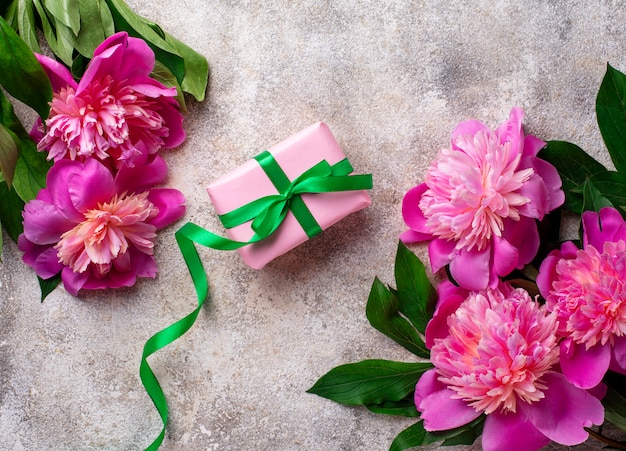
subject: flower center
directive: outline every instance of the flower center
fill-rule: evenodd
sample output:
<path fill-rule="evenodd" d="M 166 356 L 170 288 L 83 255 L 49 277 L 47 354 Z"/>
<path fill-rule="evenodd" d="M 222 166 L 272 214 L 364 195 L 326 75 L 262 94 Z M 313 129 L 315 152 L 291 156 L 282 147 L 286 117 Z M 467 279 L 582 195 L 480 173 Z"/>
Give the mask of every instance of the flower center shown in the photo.
<path fill-rule="evenodd" d="M 480 250 L 484 248 L 493 235 L 501 236 L 504 218 L 520 219 L 518 208 L 530 200 L 517 192 L 533 173 L 531 168 L 516 171 L 522 155 L 511 157 L 511 143 L 500 144 L 497 134 L 480 131 L 474 135 L 458 138 L 457 144 L 463 151 L 444 149 L 429 169 L 426 178 L 426 183 L 429 189 L 423 194 L 419 206 L 427 220 L 426 224 L 433 234 L 445 239 L 457 241 L 457 249 L 468 247 L 469 251 L 475 246 Z"/>
<path fill-rule="evenodd" d="M 84 214 L 84 220 L 73 228 L 62 235 L 60 240 L 55 247 L 60 262 L 72 268 L 75 272 L 82 273 L 92 264 L 96 275 L 104 276 L 109 272 L 115 259 L 126 253 L 131 244 L 135 249 L 152 256 L 156 227 L 146 222 L 158 214 L 158 210 L 152 203 L 147 200 L 148 192 L 140 194 L 115 196 L 109 203 L 98 204 L 97 208 L 89 210 Z"/>
<path fill-rule="evenodd" d="M 117 83 L 108 76 L 101 80 L 94 80 L 78 96 L 72 87 L 67 87 L 54 94 L 49 117 L 46 121 L 47 130 L 45 136 L 38 144 L 38 150 L 49 149 L 48 159 L 57 160 L 69 156 L 72 160 L 92 156 L 102 160 L 111 157 L 132 164 L 132 159 L 142 151 L 136 147 L 139 141 L 143 141 L 150 148 L 163 145 L 163 137 L 168 136 L 169 130 L 164 125 L 164 120 L 155 109 L 155 102 L 122 82 Z"/>
<path fill-rule="evenodd" d="M 626 244 L 621 240 L 617 242 L 605 242 L 602 253 L 589 244 L 584 250 L 579 250 L 575 259 L 561 259 L 556 266 L 557 278 L 553 283 L 547 301 L 548 308 L 557 312 L 561 326 L 560 331 L 569 335 L 579 344 L 585 344 L 587 349 L 598 343 L 603 345 L 607 343 L 613 344 L 614 336 L 623 336 L 626 332 Z"/>
<path fill-rule="evenodd" d="M 510 289 L 510 293 L 504 294 L 497 289 L 478 293 L 471 293 L 455 313 L 448 318 L 449 336 L 444 339 L 437 339 L 431 351 L 431 359 L 439 375 L 439 380 L 457 393 L 453 397 L 467 401 L 475 410 L 489 414 L 500 408 L 502 412 L 516 412 L 517 402 L 531 403 L 544 398 L 543 390 L 547 388 L 541 381 L 541 377 L 558 361 L 558 350 L 556 332 L 557 327 L 556 316 L 548 312 L 531 299 L 526 291 L 519 289 Z"/>

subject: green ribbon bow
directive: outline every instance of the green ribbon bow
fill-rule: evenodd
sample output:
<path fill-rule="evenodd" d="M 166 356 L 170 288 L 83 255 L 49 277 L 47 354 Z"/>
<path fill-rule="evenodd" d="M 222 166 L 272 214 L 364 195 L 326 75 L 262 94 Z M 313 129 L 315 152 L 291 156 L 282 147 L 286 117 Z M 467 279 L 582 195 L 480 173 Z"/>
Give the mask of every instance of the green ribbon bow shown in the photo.
<path fill-rule="evenodd" d="M 147 361 L 148 357 L 184 335 L 193 325 L 208 295 L 208 280 L 194 243 L 210 248 L 222 250 L 234 250 L 250 244 L 264 240 L 277 230 L 290 210 L 310 238 L 323 231 L 300 196 L 306 193 L 322 193 L 368 189 L 372 188 L 372 174 L 358 175 L 347 175 L 354 171 L 347 158 L 332 166 L 324 160 L 291 181 L 270 153 L 265 151 L 255 157 L 279 193 L 260 198 L 219 217 L 226 228 L 232 228 L 252 220 L 253 237 L 246 242 L 234 241 L 212 233 L 190 222 L 181 227 L 175 234 L 177 243 L 190 273 L 198 299 L 197 307 L 188 315 L 152 336 L 144 345 L 140 367 L 140 379 L 161 417 L 163 426 L 159 436 L 145 450 L 150 451 L 157 450 L 163 441 L 169 414 L 166 399 L 162 389 Z"/>

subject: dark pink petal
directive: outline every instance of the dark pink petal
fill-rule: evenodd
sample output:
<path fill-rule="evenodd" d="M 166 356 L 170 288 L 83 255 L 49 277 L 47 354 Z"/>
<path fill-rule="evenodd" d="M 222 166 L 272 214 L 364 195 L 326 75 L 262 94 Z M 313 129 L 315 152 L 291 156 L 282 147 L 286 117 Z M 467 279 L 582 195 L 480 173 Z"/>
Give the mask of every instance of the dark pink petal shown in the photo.
<path fill-rule="evenodd" d="M 533 219 L 522 216 L 517 222 L 510 219 L 504 219 L 503 239 L 519 250 L 519 256 L 516 268 L 521 269 L 535 258 L 540 244 L 540 239 L 536 221 Z"/>
<path fill-rule="evenodd" d="M 574 343 L 570 340 L 564 340 L 560 345 L 560 365 L 563 373 L 568 380 L 577 387 L 587 389 L 594 387 L 601 381 L 609 367 L 611 356 L 611 349 L 609 344 L 603 345 L 597 344 L 586 350 L 585 344 L 578 344 Z"/>
<path fill-rule="evenodd" d="M 562 257 L 568 259 L 572 259 L 576 258 L 579 249 L 573 242 L 569 241 L 564 243 L 563 243 L 561 247 L 561 253 Z"/>
<path fill-rule="evenodd" d="M 81 173 L 75 175 L 68 180 L 68 189 L 71 201 L 77 211 L 84 212 L 97 207 L 98 203 L 103 203 L 111 200 L 116 193 L 115 185 L 113 177 L 110 171 L 101 163 L 95 159 L 88 159 L 82 166 Z"/>
<path fill-rule="evenodd" d="M 67 231 L 72 229 L 77 223 L 69 220 L 52 204 L 37 199 L 33 199 L 26 204 L 23 211 L 24 223 L 24 234 L 27 239 L 38 245 L 55 244 L 59 241 L 62 234 Z"/>
<path fill-rule="evenodd" d="M 137 251 L 132 253 L 132 262 L 136 272 L 136 277 L 155 278 L 158 271 L 156 263 L 154 256 L 145 254 Z"/>
<path fill-rule="evenodd" d="M 524 145 L 523 158 L 530 157 L 535 157 L 542 148 L 546 146 L 546 142 L 532 135 L 526 135 L 524 141 Z"/>
<path fill-rule="evenodd" d="M 552 441 L 533 426 L 533 425 L 523 413 L 519 412 L 508 412 L 504 414 L 496 411 L 486 417 L 482 435 L 482 445 L 483 451 L 533 451 L 538 450 L 549 444 Z"/>
<path fill-rule="evenodd" d="M 509 119 L 497 128 L 495 132 L 499 138 L 501 144 L 508 142 L 512 144 L 511 160 L 523 153 L 524 139 L 522 124 L 524 113 L 522 109 L 518 107 L 515 107 L 511 110 Z"/>
<path fill-rule="evenodd" d="M 585 211 L 582 216 L 582 221 L 584 230 L 583 241 L 585 247 L 589 244 L 601 251 L 605 241 L 613 241 L 616 233 L 620 228 L 624 221 L 621 215 L 616 209 L 610 207 L 606 207 L 601 209 L 599 213 L 591 211 Z"/>
<path fill-rule="evenodd" d="M 430 231 L 426 225 L 426 220 L 419 206 L 420 201 L 423 194 L 428 188 L 426 184 L 422 183 L 408 191 L 405 195 L 402 202 L 402 215 L 406 225 L 411 229 L 427 235 Z"/>
<path fill-rule="evenodd" d="M 446 388 L 445 385 L 438 381 L 438 375 L 434 368 L 423 373 L 416 385 L 414 396 L 414 400 L 415 404 L 418 409 L 422 401 L 427 397 L 433 393 L 442 390 Z"/>
<path fill-rule="evenodd" d="M 530 178 L 522 186 L 517 192 L 528 199 L 530 201 L 518 208 L 521 215 L 531 218 L 542 220 L 546 213 L 550 212 L 550 194 L 544 181 L 538 174 L 532 174 Z"/>
<path fill-rule="evenodd" d="M 118 192 L 137 193 L 142 192 L 164 181 L 167 176 L 168 169 L 164 159 L 156 155 L 147 160 L 144 164 L 137 164 L 132 167 L 126 165 L 122 165 L 115 177 L 115 184 Z"/>
<path fill-rule="evenodd" d="M 544 374 L 543 379 L 548 388 L 545 392 L 545 398 L 535 403 L 518 403 L 521 409 L 537 429 L 553 441 L 565 445 L 574 445 L 582 443 L 588 438 L 588 434 L 583 428 L 601 424 L 604 420 L 604 410 L 600 400 L 583 390 L 575 387 L 562 375 L 558 373 Z"/>
<path fill-rule="evenodd" d="M 451 429 L 462 426 L 478 418 L 481 414 L 461 400 L 452 398 L 456 393 L 452 390 L 446 387 L 445 389 L 435 392 L 423 399 L 418 410 L 421 410 L 421 417 L 424 422 L 424 428 L 428 431 L 438 431 Z"/>
<path fill-rule="evenodd" d="M 519 250 L 503 238 L 495 236 L 493 239 L 493 247 L 494 251 L 493 262 L 493 266 L 498 276 L 503 277 L 509 274 L 517 267 L 519 258 Z"/>
<path fill-rule="evenodd" d="M 53 59 L 46 56 L 35 53 L 36 58 L 44 70 L 50 81 L 54 92 L 58 92 L 63 88 L 71 87 L 76 89 L 77 84 L 73 78 L 70 71 L 62 64 Z"/>
<path fill-rule="evenodd" d="M 429 243 L 428 250 L 430 263 L 432 272 L 435 273 L 445 266 L 450 263 L 455 253 L 455 242 L 436 238 Z"/>
<path fill-rule="evenodd" d="M 491 247 L 486 247 L 480 251 L 474 248 L 470 251 L 463 249 L 455 256 L 450 263 L 450 272 L 455 281 L 462 287 L 471 290 L 479 291 L 486 288 L 491 284 L 490 274 L 496 274 L 491 269 Z"/>
<path fill-rule="evenodd" d="M 159 229 L 172 223 L 183 217 L 185 210 L 185 199 L 183 195 L 180 191 L 173 189 L 167 189 L 152 189 L 149 193 L 148 200 L 159 209 L 158 215 L 149 222 L 158 229 Z"/>
<path fill-rule="evenodd" d="M 435 339 L 444 338 L 449 335 L 449 328 L 447 322 L 448 317 L 453 314 L 467 297 L 468 292 L 462 288 L 456 287 L 448 281 L 444 281 L 438 286 L 445 285 L 447 286 L 441 289 L 438 287 L 439 298 L 436 310 L 432 318 L 428 323 L 425 332 L 425 344 L 430 349 L 434 344 Z M 442 292 L 447 293 L 442 295 Z"/>
<path fill-rule="evenodd" d="M 79 223 L 84 220 L 84 215 L 76 209 L 70 195 L 68 187 L 72 178 L 81 174 L 83 167 L 81 163 L 70 160 L 58 160 L 49 171 L 47 177 L 47 193 L 49 194 L 50 202 L 54 204 L 62 215 L 72 222 Z"/>
<path fill-rule="evenodd" d="M 548 192 L 549 200 L 548 211 L 551 211 L 563 204 L 565 199 L 565 195 L 562 189 L 562 181 L 558 172 L 554 166 L 547 161 L 533 157 L 523 161 L 523 167 L 532 167 L 535 172 L 544 182 Z"/>
<path fill-rule="evenodd" d="M 542 296 L 546 298 L 552 288 L 552 282 L 557 278 L 556 267 L 558 261 L 562 258 L 560 250 L 554 250 L 544 259 L 540 266 L 538 276 L 537 274 L 536 282 Z"/>
<path fill-rule="evenodd" d="M 619 337 L 615 336 L 614 338 L 613 351 L 613 359 L 618 366 L 623 370 L 621 371 L 626 371 L 626 336 Z"/>
<path fill-rule="evenodd" d="M 411 230 L 407 230 L 401 234 L 399 238 L 403 243 L 407 244 L 420 242 L 424 241 L 428 241 L 434 238 L 429 234 L 425 234 Z"/>
<path fill-rule="evenodd" d="M 18 248 L 24 253 L 22 258 L 25 264 L 34 269 L 37 275 L 45 279 L 49 278 L 57 274 L 63 269 L 63 265 L 58 262 L 57 252 L 52 246 L 42 246 L 35 244 L 30 241 L 22 234 L 18 238 Z"/>
<path fill-rule="evenodd" d="M 473 136 L 482 131 L 488 133 L 491 131 L 486 125 L 479 121 L 475 120 L 469 120 L 460 123 L 456 126 L 451 135 L 451 145 L 454 150 L 459 150 L 463 151 L 463 149 L 458 146 L 458 142 L 459 138 L 469 136 Z"/>
<path fill-rule="evenodd" d="M 173 148 L 182 144 L 186 138 L 186 133 L 182 125 L 183 121 L 183 117 L 178 107 L 178 103 L 176 101 L 168 99 L 161 99 L 164 104 L 160 112 L 169 131 L 168 136 L 164 138 L 163 148 Z"/>
<path fill-rule="evenodd" d="M 74 272 L 69 266 L 65 266 L 62 271 L 62 280 L 64 287 L 68 292 L 74 296 L 78 296 L 79 291 L 83 288 L 88 278 L 88 271 L 81 273 Z"/>

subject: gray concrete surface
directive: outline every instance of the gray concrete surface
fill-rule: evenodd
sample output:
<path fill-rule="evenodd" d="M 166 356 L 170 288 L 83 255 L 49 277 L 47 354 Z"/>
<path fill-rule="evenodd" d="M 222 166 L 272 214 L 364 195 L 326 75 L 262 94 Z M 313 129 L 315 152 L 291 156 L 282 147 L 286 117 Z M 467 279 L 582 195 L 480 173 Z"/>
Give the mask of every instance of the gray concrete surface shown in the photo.
<path fill-rule="evenodd" d="M 410 354 L 369 326 L 363 310 L 374 275 L 390 283 L 398 235 L 404 229 L 399 209 L 403 193 L 421 180 L 429 163 L 459 121 L 474 117 L 496 127 L 516 104 L 526 109 L 526 130 L 545 139 L 568 139 L 599 155 L 603 152 L 594 112 L 595 96 L 607 62 L 626 71 L 626 9 L 623 1 L 486 1 L 288 1 L 128 0 L 129 5 L 208 57 L 212 69 L 206 102 L 189 101 L 186 144 L 164 155 L 171 168 L 168 184 L 184 192 L 189 209 L 185 219 L 160 233 L 156 253 L 160 270 L 157 280 L 144 280 L 131 289 L 86 294 L 76 299 L 59 288 L 41 305 L 34 273 L 22 264 L 15 244 L 7 244 L 0 265 L 0 450 L 137 450 L 147 446 L 160 431 L 160 419 L 139 381 L 138 366 L 146 338 L 194 309 L 194 290 L 174 240 L 174 231 L 188 220 L 215 231 L 222 230 L 204 189 L 209 182 L 271 145 L 318 120 L 326 121 L 358 171 L 374 173 L 373 206 L 352 216 L 258 272 L 244 266 L 235 252 L 200 251 L 211 281 L 212 299 L 189 334 L 149 360 L 165 390 L 172 415 L 163 450 L 386 450 L 394 437 L 413 421 L 375 415 L 361 409 L 347 408 L 304 392 L 319 377 L 338 364 L 370 358 L 411 360 Z M 575 449 L 600 449 L 599 443 L 591 441 Z"/>

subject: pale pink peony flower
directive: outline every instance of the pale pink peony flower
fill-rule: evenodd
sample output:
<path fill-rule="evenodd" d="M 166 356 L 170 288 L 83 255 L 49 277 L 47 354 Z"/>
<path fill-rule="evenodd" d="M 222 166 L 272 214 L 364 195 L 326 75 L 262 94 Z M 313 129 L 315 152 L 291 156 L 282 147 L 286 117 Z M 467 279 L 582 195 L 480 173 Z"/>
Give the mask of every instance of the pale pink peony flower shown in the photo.
<path fill-rule="evenodd" d="M 50 78 L 54 93 L 49 117 L 46 121 L 45 134 L 39 133 L 38 150 L 48 150 L 48 158 L 57 161 L 64 158 L 82 161 L 91 157 L 104 161 L 112 159 L 107 165 L 118 167 L 123 164 L 132 165 L 146 160 L 147 156 L 155 153 L 161 148 L 172 148 L 182 143 L 186 135 L 182 127 L 182 116 L 178 108 L 175 88 L 167 88 L 149 76 L 155 65 L 154 53 L 143 40 L 130 37 L 124 31 L 107 38 L 94 52 L 94 56 L 79 83 L 75 82 L 67 68 L 46 56 L 37 55 L 38 60 Z"/>
<path fill-rule="evenodd" d="M 565 376 L 577 386 L 590 389 L 599 383 L 609 368 L 626 374 L 626 224 L 618 211 L 612 208 L 603 208 L 599 213 L 588 211 L 583 213 L 583 249 L 579 249 L 571 242 L 564 243 L 560 250 L 553 251 L 542 263 L 537 281 L 541 293 L 546 300 L 546 306 L 557 315 L 559 322 L 559 335 L 565 339 L 561 342 L 560 364 Z"/>
<path fill-rule="evenodd" d="M 76 296 L 81 289 L 101 289 L 133 286 L 137 277 L 155 277 L 157 269 L 153 254 L 153 248 L 157 230 L 179 219 L 184 213 L 184 197 L 179 191 L 172 189 L 148 189 L 155 184 L 163 181 L 167 173 L 165 162 L 157 155 L 147 164 L 140 167 L 121 167 L 115 178 L 104 165 L 95 159 L 89 159 L 85 162 L 63 160 L 56 162 L 47 175 L 47 187 L 39 191 L 37 198 L 27 203 L 24 209 L 24 233 L 19 236 L 18 246 L 24 253 L 23 260 L 42 278 L 47 279 L 61 272 L 63 283 L 68 292 Z"/>
<path fill-rule="evenodd" d="M 524 137 L 522 128 L 523 110 L 513 107 L 509 120 L 493 131 L 480 122 L 473 120 L 460 123 L 452 133 L 451 148 L 442 150 L 427 172 L 425 182 L 410 190 L 404 197 L 402 210 L 404 219 L 410 230 L 400 236 L 404 242 L 430 241 L 429 254 L 431 267 L 434 272 L 449 264 L 451 275 L 460 285 L 468 289 L 478 290 L 496 286 L 500 277 L 506 276 L 516 268 L 520 269 L 534 258 L 540 245 L 536 222 L 565 201 L 558 172 L 552 165 L 535 156 L 546 143 L 531 135 Z"/>
<path fill-rule="evenodd" d="M 435 368 L 425 373 L 416 384 L 415 402 L 427 431 L 441 431 L 463 426 L 482 415 L 486 415 L 482 436 L 482 443 L 484 451 L 515 450 L 538 450 L 552 441 L 566 445 L 582 444 L 589 436 L 583 428 L 603 423 L 604 411 L 599 400 L 584 390 L 575 387 L 562 375 L 554 370 L 558 357 L 557 318 L 530 298 L 527 292 L 502 283 L 496 288 L 477 292 L 469 292 L 446 281 L 438 289 L 440 297 L 436 312 L 426 331 L 427 344 L 431 347 L 431 360 Z"/>

